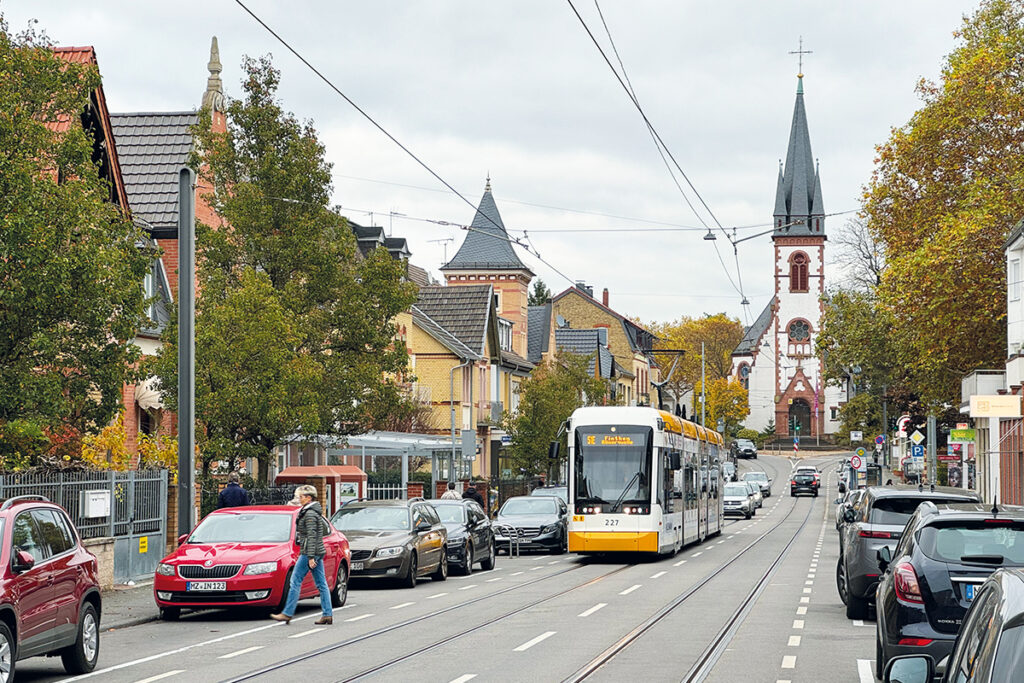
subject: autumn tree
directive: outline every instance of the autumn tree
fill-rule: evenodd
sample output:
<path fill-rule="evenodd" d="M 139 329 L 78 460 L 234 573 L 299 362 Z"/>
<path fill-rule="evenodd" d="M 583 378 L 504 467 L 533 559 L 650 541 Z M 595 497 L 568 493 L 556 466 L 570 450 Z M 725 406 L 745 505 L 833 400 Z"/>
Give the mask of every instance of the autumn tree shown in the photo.
<path fill-rule="evenodd" d="M 1009 229 L 1024 215 L 1024 155 L 1024 82 L 1020 77 L 1024 59 L 1024 3 L 1019 0 L 985 0 L 956 33 L 957 44 L 946 58 L 939 83 L 922 80 L 916 88 L 923 104 L 906 125 L 893 130 L 889 139 L 878 148 L 878 160 L 866 193 L 864 211 L 870 230 L 883 244 L 888 262 L 878 290 L 878 309 L 887 313 L 892 353 L 889 360 L 906 374 L 909 388 L 931 407 L 958 401 L 960 377 L 977 368 L 1001 364 L 1005 358 L 1006 312 L 1003 242 Z"/>
<path fill-rule="evenodd" d="M 537 306 L 544 305 L 550 302 L 552 295 L 551 291 L 541 279 L 537 278 L 534 282 L 533 288 L 528 297 L 528 306 Z"/>
<path fill-rule="evenodd" d="M 567 444 L 565 435 L 559 436 L 559 429 L 577 407 L 596 404 L 603 399 L 608 389 L 606 382 L 593 376 L 588 367 L 592 357 L 560 351 L 554 359 L 537 366 L 528 378 L 521 383 L 519 392 L 520 400 L 517 412 L 504 414 L 501 427 L 511 436 L 512 443 L 504 448 L 513 465 L 530 474 L 548 473 L 549 469 L 560 464 L 548 462 L 549 442 L 561 439 L 561 458 L 567 457 Z"/>
<path fill-rule="evenodd" d="M 724 422 L 724 431 L 728 434 L 735 434 L 738 430 L 741 423 L 749 414 L 748 392 L 735 377 L 720 377 L 707 381 L 706 402 L 706 415 L 705 426 L 717 430 L 719 421 Z M 699 381 L 694 388 L 695 394 L 699 394 L 701 390 L 701 385 Z M 699 403 L 695 409 L 696 415 L 700 415 Z"/>
<path fill-rule="evenodd" d="M 13 37 L 0 15 L 0 196 L 0 453 L 36 456 L 48 441 L 47 430 L 70 425 L 80 430 L 99 429 L 117 414 L 124 382 L 132 380 L 139 349 L 129 343 L 145 320 L 142 281 L 152 254 L 137 246 L 145 243 L 145 235 L 111 199 L 111 186 L 100 176 L 95 135 L 80 124 L 84 112 L 93 109 L 92 93 L 101 83 L 96 67 L 58 59 L 47 40 L 30 30 Z"/>
<path fill-rule="evenodd" d="M 276 97 L 280 75 L 266 59 L 245 61 L 244 98 L 227 103 L 227 132 L 212 132 L 206 111 L 194 131 L 199 152 L 192 163 L 216 190 L 205 198 L 227 228 L 197 225 L 198 294 L 196 305 L 196 415 L 203 428 L 203 460 L 219 459 L 232 463 L 249 456 L 258 459 L 263 482 L 272 450 L 293 435 L 360 433 L 403 399 L 400 381 L 408 363 L 404 344 L 394 344 L 394 317 L 414 302 L 415 288 L 402 280 L 404 265 L 381 248 L 361 259 L 348 223 L 329 208 L 331 168 L 315 130 L 282 109 Z M 176 398 L 177 326 L 169 325 L 156 367 L 172 407 Z"/>

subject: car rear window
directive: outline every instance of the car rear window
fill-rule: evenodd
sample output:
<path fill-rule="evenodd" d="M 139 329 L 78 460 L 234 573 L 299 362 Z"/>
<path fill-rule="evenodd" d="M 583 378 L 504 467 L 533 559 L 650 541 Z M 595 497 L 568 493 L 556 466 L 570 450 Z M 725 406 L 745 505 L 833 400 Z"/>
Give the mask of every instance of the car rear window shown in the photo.
<path fill-rule="evenodd" d="M 951 521 L 925 526 L 918 535 L 918 544 L 924 554 L 935 560 L 957 563 L 970 562 L 964 558 L 974 557 L 978 563 L 994 566 L 1024 566 L 1024 521 L 996 520 Z"/>
<path fill-rule="evenodd" d="M 768 477 L 766 473 L 762 472 L 748 472 L 743 475 L 743 479 L 747 481 L 767 481 Z"/>
<path fill-rule="evenodd" d="M 449 524 L 460 524 L 466 522 L 466 512 L 465 507 L 461 504 L 452 504 L 434 503 L 433 505 L 439 516 L 442 523 Z"/>
<path fill-rule="evenodd" d="M 893 497 L 886 497 L 875 500 L 870 511 L 869 523 L 875 524 L 904 526 L 922 502 L 929 500 L 936 503 L 969 502 L 965 499 L 946 498 L 940 497 L 933 498 L 923 497 L 909 497 L 905 498 Z"/>
<path fill-rule="evenodd" d="M 746 485 L 734 484 L 727 484 L 724 489 L 724 496 L 745 496 L 749 495 L 749 490 Z"/>
<path fill-rule="evenodd" d="M 214 513 L 207 516 L 193 532 L 188 539 L 188 543 L 219 543 L 226 542 L 249 543 L 279 543 L 286 542 L 290 539 L 293 522 L 292 515 L 277 513 Z"/>
<path fill-rule="evenodd" d="M 803 473 L 795 475 L 794 480 L 798 483 L 810 483 L 814 481 L 814 476 L 815 475 Z"/>

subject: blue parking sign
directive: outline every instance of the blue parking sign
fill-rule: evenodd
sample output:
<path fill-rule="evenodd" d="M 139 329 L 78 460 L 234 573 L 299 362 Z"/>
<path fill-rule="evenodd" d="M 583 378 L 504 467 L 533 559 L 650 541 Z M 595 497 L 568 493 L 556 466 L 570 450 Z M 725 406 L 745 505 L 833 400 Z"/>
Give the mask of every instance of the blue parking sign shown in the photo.
<path fill-rule="evenodd" d="M 923 444 L 921 445 L 911 445 L 911 453 L 912 457 L 919 458 L 925 458 L 925 448 Z"/>

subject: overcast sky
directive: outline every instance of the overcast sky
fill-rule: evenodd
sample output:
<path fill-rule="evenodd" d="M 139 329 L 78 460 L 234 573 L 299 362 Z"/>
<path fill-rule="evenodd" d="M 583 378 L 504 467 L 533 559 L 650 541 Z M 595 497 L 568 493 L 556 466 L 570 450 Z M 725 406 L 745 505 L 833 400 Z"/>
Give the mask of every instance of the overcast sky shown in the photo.
<path fill-rule="evenodd" d="M 699 226 L 663 165 L 641 119 L 566 2 L 551 0 L 491 2 L 388 2 L 245 0 L 248 5 L 341 89 L 472 202 L 479 201 L 488 171 L 502 219 L 514 238 L 527 231 L 540 256 L 570 278 L 610 290 L 613 309 L 651 321 L 722 311 L 744 318 L 740 300 L 712 249 L 717 244 L 734 281 L 737 275 L 730 244 L 702 240 L 703 231 L 640 232 L 641 227 Z M 785 154 L 796 84 L 798 38 L 803 35 L 806 103 L 814 155 L 819 158 L 826 212 L 854 211 L 873 166 L 874 148 L 921 105 L 913 89 L 920 78 L 936 79 L 954 41 L 952 33 L 978 3 L 952 0 L 723 2 L 603 0 L 601 8 L 641 104 L 685 172 L 723 226 L 766 225 L 771 219 L 779 158 Z M 334 166 L 334 198 L 357 223 L 374 222 L 409 240 L 414 262 L 435 273 L 465 237 L 464 231 L 414 218 L 469 224 L 474 213 L 333 93 L 231 0 L 180 0 L 170 3 L 130 0 L 3 0 L 0 7 L 13 31 L 34 18 L 58 45 L 95 45 L 109 107 L 113 112 L 190 110 L 197 106 L 206 83 L 210 36 L 218 36 L 227 95 L 239 96 L 241 56 L 271 53 L 282 74 L 280 94 L 285 108 L 316 123 Z M 753 318 L 772 296 L 771 241 L 767 235 L 739 244 L 739 265 Z M 570 284 L 529 253 L 521 256 L 556 293 Z M 573 1 L 613 59 L 593 1 Z M 550 230 L 611 228 L 630 232 L 544 232 Z M 837 231 L 849 215 L 830 218 L 826 230 Z M 833 266 L 828 282 L 839 285 L 841 276 Z M 739 230 L 741 237 L 767 228 Z"/>

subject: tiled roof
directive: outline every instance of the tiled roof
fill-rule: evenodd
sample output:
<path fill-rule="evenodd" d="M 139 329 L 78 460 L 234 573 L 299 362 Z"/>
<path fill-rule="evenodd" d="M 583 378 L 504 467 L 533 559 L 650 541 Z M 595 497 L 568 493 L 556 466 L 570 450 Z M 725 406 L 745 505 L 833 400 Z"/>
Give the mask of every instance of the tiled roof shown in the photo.
<path fill-rule="evenodd" d="M 543 353 L 549 351 L 549 345 L 552 305 L 550 303 L 540 306 L 529 306 L 527 323 L 528 337 L 528 360 L 535 364 L 541 361 Z"/>
<path fill-rule="evenodd" d="M 611 378 L 612 362 L 612 356 L 606 347 L 602 347 L 600 331 L 596 329 L 584 329 L 560 328 L 555 330 L 555 337 L 556 345 L 559 350 L 582 355 L 589 356 L 588 371 L 591 375 L 607 378 Z M 595 372 L 595 368 L 599 362 L 598 372 Z M 602 348 L 606 353 L 601 353 Z"/>
<path fill-rule="evenodd" d="M 579 286 L 572 286 L 551 298 L 551 302 L 556 301 L 574 292 L 582 298 L 608 313 L 620 321 L 631 347 L 632 352 L 647 352 L 653 347 L 653 343 L 657 338 L 654 334 L 621 314 L 606 306 L 591 296 Z M 654 366 L 653 357 L 649 362 Z"/>
<path fill-rule="evenodd" d="M 441 269 L 524 270 L 533 274 L 517 255 L 508 236 L 488 185 L 484 193 L 466 237 L 455 256 Z"/>
<path fill-rule="evenodd" d="M 479 355 L 464 344 L 452 334 L 414 305 L 411 310 L 414 322 L 429 335 L 454 353 L 460 358 L 469 358 L 478 359 Z"/>
<path fill-rule="evenodd" d="M 485 351 L 485 344 L 492 306 L 492 289 L 490 285 L 467 285 L 465 286 L 429 286 L 420 288 L 416 307 L 478 355 L 483 355 Z"/>
<path fill-rule="evenodd" d="M 767 330 L 772 320 L 773 308 L 776 300 L 773 296 L 765 308 L 752 325 L 746 328 L 744 335 L 732 355 L 750 355 L 758 343 L 762 336 Z"/>
<path fill-rule="evenodd" d="M 186 165 L 193 142 L 190 127 L 197 123 L 198 115 L 193 112 L 171 112 L 167 113 L 124 113 L 111 115 L 112 125 L 130 204 L 134 217 L 140 218 L 154 228 L 176 231 L 178 218 L 178 171 Z"/>
<path fill-rule="evenodd" d="M 407 276 L 408 280 L 419 287 L 423 287 L 436 284 L 427 270 L 415 265 L 411 263 L 407 263 Z"/>
<path fill-rule="evenodd" d="M 511 351 L 505 350 L 501 350 L 500 354 L 501 364 L 505 366 L 510 366 L 520 370 L 529 371 L 535 367 L 535 364 Z"/>

